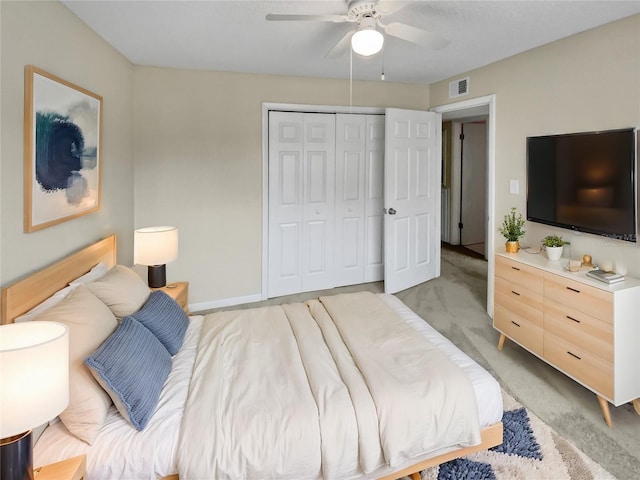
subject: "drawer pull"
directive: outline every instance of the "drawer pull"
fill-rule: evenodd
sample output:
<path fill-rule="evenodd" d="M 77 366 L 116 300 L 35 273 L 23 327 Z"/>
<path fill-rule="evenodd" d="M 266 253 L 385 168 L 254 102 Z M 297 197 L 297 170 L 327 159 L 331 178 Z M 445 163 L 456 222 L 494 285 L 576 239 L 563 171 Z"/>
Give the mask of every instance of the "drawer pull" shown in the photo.
<path fill-rule="evenodd" d="M 516 294 L 514 295 L 520 296 L 520 293 L 517 292 L 512 290 L 511 293 Z"/>
<path fill-rule="evenodd" d="M 580 356 L 576 355 L 569 351 L 567 351 L 568 354 L 579 360 L 581 360 L 581 357 Z"/>
<path fill-rule="evenodd" d="M 511 323 L 512 323 L 518 327 L 520 327 L 520 325 L 514 321 L 511 321 Z"/>
<path fill-rule="evenodd" d="M 520 271 L 520 268 L 513 266 L 511 268 L 517 271 Z"/>
<path fill-rule="evenodd" d="M 572 288 L 567 286 L 566 289 L 572 291 L 576 293 L 580 293 L 580 290 Z"/>
<path fill-rule="evenodd" d="M 566 315 L 566 319 L 567 318 L 577 323 L 581 323 L 581 321 L 570 316 Z"/>

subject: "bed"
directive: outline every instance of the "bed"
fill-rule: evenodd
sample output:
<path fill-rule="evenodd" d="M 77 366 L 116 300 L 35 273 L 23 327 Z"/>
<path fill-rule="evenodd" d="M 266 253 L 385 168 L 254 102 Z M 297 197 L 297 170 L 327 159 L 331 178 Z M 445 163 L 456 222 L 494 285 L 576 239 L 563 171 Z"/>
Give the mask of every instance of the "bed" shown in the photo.
<path fill-rule="evenodd" d="M 119 405 L 106 401 L 106 416 L 89 443 L 70 433 L 66 422 L 53 420 L 38 439 L 34 451 L 35 466 L 87 453 L 87 479 L 114 478 L 184 479 L 193 478 L 397 478 L 411 474 L 414 479 L 425 468 L 502 443 L 502 398 L 498 383 L 483 369 L 392 295 L 360 293 L 322 297 L 303 303 L 189 316 L 180 345 L 169 359 L 169 369 L 148 422 L 138 431 Z M 116 269 L 116 238 L 112 235 L 2 289 L 2 322 L 12 322 L 100 264 L 111 272 Z M 421 379 L 435 376 L 434 370 L 445 372 L 446 381 Z M 406 336 L 397 337 L 395 331 L 406 331 Z"/>

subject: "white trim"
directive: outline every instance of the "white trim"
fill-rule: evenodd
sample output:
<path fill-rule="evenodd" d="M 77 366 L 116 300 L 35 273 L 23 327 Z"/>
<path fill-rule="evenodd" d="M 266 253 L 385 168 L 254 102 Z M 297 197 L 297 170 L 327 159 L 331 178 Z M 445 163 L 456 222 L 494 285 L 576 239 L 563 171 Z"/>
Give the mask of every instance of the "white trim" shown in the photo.
<path fill-rule="evenodd" d="M 487 221 L 487 244 L 486 248 L 488 259 L 487 292 L 487 313 L 493 318 L 494 305 L 493 302 L 493 284 L 495 268 L 495 157 L 495 145 L 496 123 L 495 119 L 496 109 L 496 94 L 489 95 L 434 107 L 429 110 L 442 114 L 449 112 L 457 111 L 485 106 L 489 106 L 489 115 L 487 123 L 488 130 L 487 161 L 487 201 L 488 199 L 487 212 L 488 216 Z"/>
<path fill-rule="evenodd" d="M 262 294 L 256 294 L 240 297 L 235 297 L 198 303 L 189 304 L 189 312 L 198 312 L 213 309 L 244 304 L 262 301 Z"/>
<path fill-rule="evenodd" d="M 385 114 L 385 108 L 379 107 L 362 107 L 315 105 L 276 103 L 263 102 L 262 107 L 262 206 L 262 272 L 261 291 L 259 300 L 266 300 L 268 296 L 268 233 L 267 229 L 268 223 L 268 153 L 269 149 L 268 138 L 268 113 L 272 110 L 299 112 L 335 113 L 376 114 Z"/>

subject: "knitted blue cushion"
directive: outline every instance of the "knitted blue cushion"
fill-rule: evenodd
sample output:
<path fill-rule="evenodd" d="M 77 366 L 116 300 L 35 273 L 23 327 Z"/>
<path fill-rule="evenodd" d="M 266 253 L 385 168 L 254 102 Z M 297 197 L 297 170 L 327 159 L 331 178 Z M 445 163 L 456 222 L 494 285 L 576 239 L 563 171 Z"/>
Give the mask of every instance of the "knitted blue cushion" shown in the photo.
<path fill-rule="evenodd" d="M 151 331 L 165 347 L 172 356 L 178 352 L 183 342 L 188 325 L 188 317 L 179 304 L 163 291 L 157 290 L 151 293 L 148 299 L 141 309 L 131 315 L 133 317 Z"/>
<path fill-rule="evenodd" d="M 98 382 L 110 396 L 121 415 L 126 419 L 138 430 L 143 430 L 156 409 L 162 388 L 171 370 L 172 359 L 165 347 L 148 329 L 131 317 L 125 317 L 117 328 L 91 356 L 85 359 L 86 364 Z"/>

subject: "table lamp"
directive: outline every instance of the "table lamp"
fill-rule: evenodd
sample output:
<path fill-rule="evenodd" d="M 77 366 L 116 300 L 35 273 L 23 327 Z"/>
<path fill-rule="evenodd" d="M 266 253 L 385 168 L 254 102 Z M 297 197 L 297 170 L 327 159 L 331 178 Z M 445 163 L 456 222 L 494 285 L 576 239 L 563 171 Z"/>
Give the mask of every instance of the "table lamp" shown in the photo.
<path fill-rule="evenodd" d="M 69 400 L 69 358 L 68 331 L 65 325 L 53 322 L 34 321 L 0 326 L 0 479 L 5 480 L 33 479 L 33 446 L 31 429 L 46 423 L 64 410 Z"/>
<path fill-rule="evenodd" d="M 135 230 L 134 241 L 134 263 L 148 266 L 148 284 L 150 288 L 160 288 L 166 286 L 166 264 L 177 259 L 178 253 L 178 231 L 176 227 L 172 226 L 159 226 L 155 227 L 147 227 Z"/>

